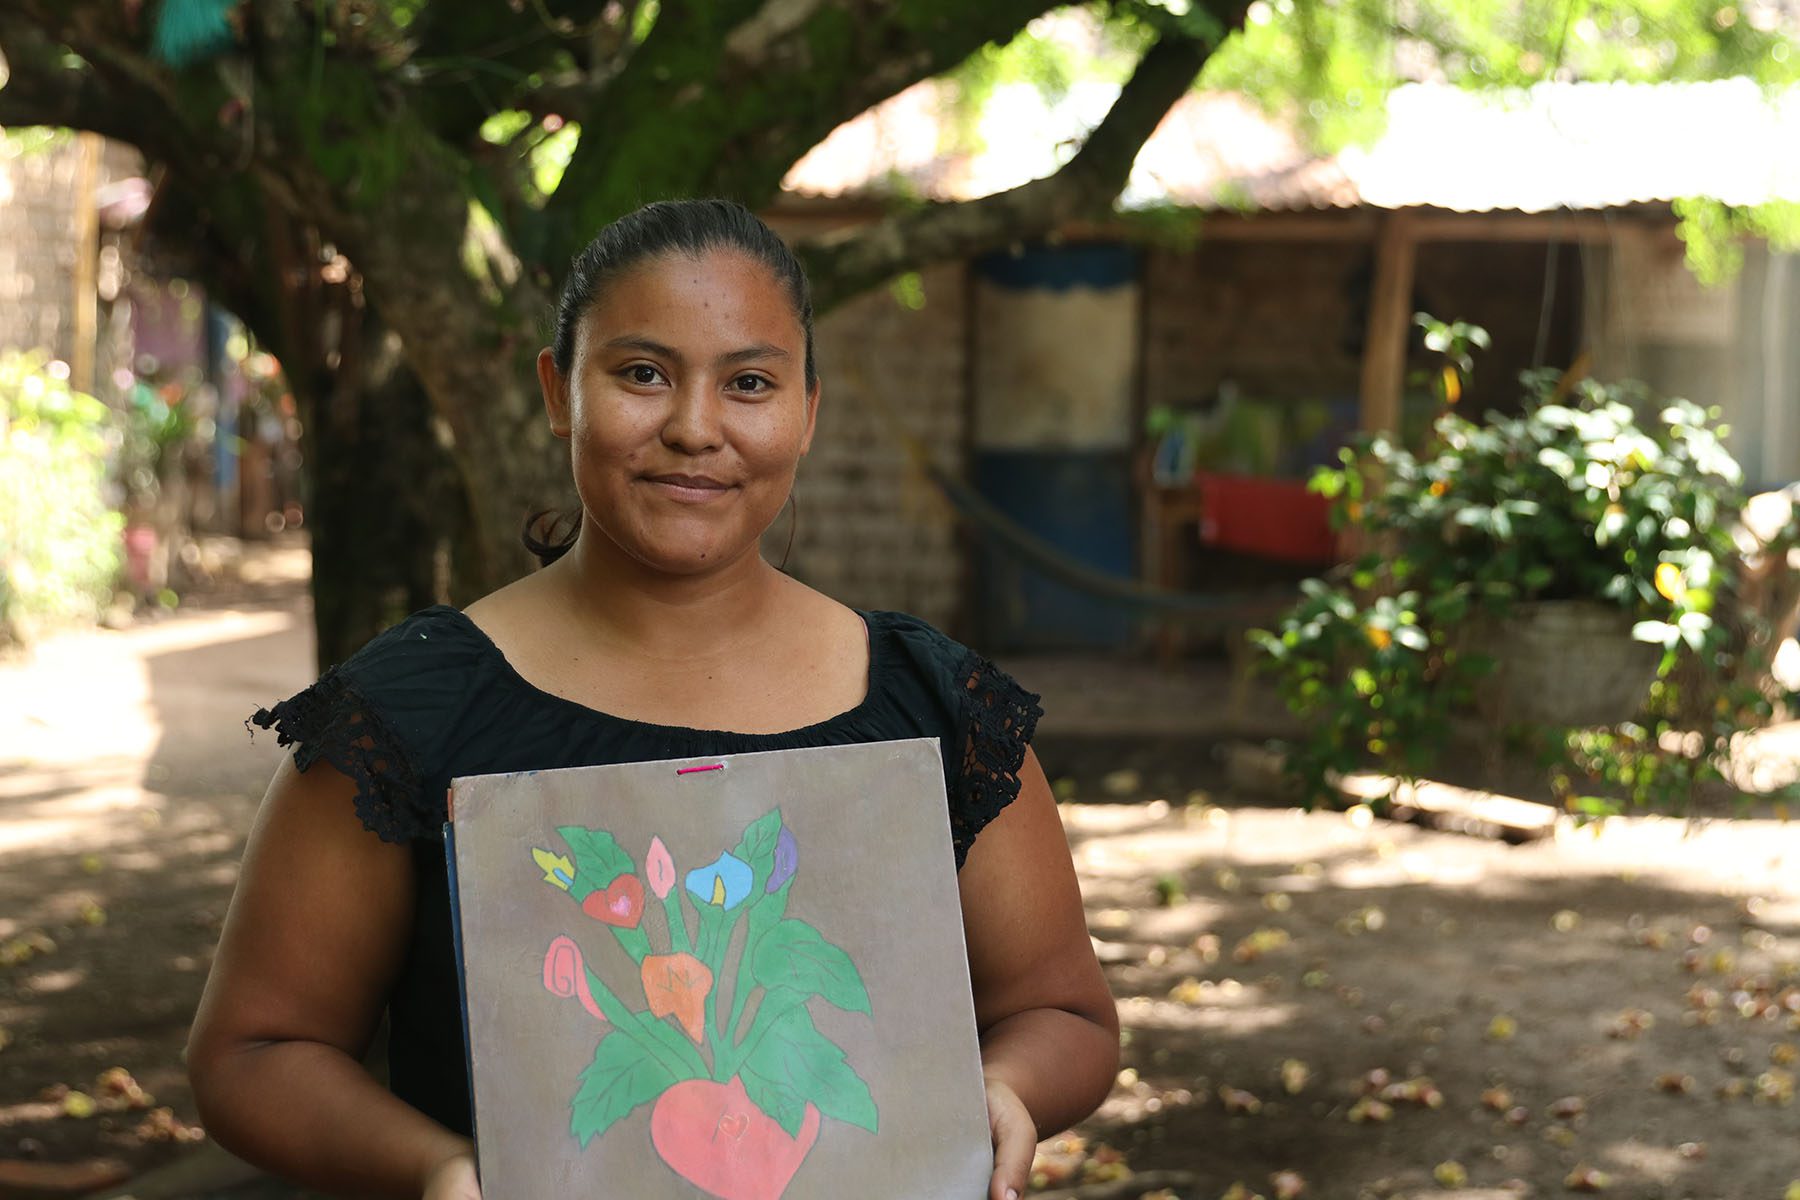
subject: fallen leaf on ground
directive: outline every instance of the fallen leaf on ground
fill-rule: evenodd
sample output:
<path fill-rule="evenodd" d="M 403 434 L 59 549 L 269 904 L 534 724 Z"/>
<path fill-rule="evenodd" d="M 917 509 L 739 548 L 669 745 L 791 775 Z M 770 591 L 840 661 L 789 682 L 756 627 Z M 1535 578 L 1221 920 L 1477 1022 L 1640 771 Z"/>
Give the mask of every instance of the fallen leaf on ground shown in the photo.
<path fill-rule="evenodd" d="M 1504 1041 L 1509 1040 L 1515 1036 L 1517 1031 L 1517 1021 L 1508 1014 L 1498 1014 L 1491 1019 L 1485 1035 L 1489 1040 L 1498 1041 Z"/>
<path fill-rule="evenodd" d="M 188 1143 L 202 1141 L 206 1134 L 201 1126 L 185 1122 L 174 1114 L 172 1108 L 162 1107 L 151 1112 L 139 1123 L 134 1132 L 141 1141 L 148 1143 Z"/>
<path fill-rule="evenodd" d="M 1760 1102 L 1774 1103 L 1785 1106 L 1793 1102 L 1795 1091 L 1795 1077 L 1793 1073 L 1777 1068 L 1773 1068 L 1757 1076 L 1755 1098 Z"/>
<path fill-rule="evenodd" d="M 1438 1163 L 1433 1170 L 1433 1178 L 1441 1186 L 1447 1188 L 1461 1188 L 1468 1182 L 1468 1173 L 1461 1163 L 1452 1160 Z"/>
<path fill-rule="evenodd" d="M 1263 1108 L 1261 1100 L 1250 1092 L 1225 1085 L 1221 1085 L 1217 1091 L 1227 1113 L 1234 1115 L 1259 1113 Z"/>
<path fill-rule="evenodd" d="M 1284 948 L 1290 943 L 1291 937 L 1285 929 L 1266 927 L 1257 929 L 1238 942 L 1233 951 L 1233 960 L 1239 963 L 1255 962 L 1267 953 Z"/>
<path fill-rule="evenodd" d="M 1306 1187 L 1305 1179 L 1297 1171 L 1285 1170 L 1271 1174 L 1270 1183 L 1275 1200 L 1296 1200 L 1304 1194 Z"/>
<path fill-rule="evenodd" d="M 1297 1095 L 1304 1089 L 1310 1078 L 1310 1068 L 1304 1061 L 1290 1058 L 1283 1061 L 1279 1071 L 1282 1087 L 1290 1095 Z"/>
<path fill-rule="evenodd" d="M 1576 1167 L 1565 1179 L 1565 1186 L 1572 1191 L 1587 1193 L 1595 1193 L 1607 1189 L 1611 1183 L 1611 1177 L 1604 1172 L 1583 1164 Z"/>
<path fill-rule="evenodd" d="M 1550 1114 L 1558 1119 L 1571 1120 L 1585 1114 L 1586 1108 L 1585 1100 L 1576 1094 L 1560 1098 L 1552 1103 L 1549 1108 Z"/>

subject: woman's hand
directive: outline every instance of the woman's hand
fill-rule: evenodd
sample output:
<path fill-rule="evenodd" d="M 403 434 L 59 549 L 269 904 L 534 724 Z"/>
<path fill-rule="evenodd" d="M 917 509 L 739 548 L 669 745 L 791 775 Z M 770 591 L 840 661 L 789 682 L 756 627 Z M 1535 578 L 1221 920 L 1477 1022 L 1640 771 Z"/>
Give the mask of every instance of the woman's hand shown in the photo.
<path fill-rule="evenodd" d="M 472 1153 L 463 1152 L 455 1155 L 441 1162 L 427 1174 L 421 1200 L 482 1200 Z"/>
<path fill-rule="evenodd" d="M 991 1179 L 988 1200 L 1016 1200 L 1024 1193 L 1035 1154 L 1038 1132 L 1026 1106 L 1011 1086 L 990 1076 L 985 1078 L 985 1090 L 996 1166 Z"/>

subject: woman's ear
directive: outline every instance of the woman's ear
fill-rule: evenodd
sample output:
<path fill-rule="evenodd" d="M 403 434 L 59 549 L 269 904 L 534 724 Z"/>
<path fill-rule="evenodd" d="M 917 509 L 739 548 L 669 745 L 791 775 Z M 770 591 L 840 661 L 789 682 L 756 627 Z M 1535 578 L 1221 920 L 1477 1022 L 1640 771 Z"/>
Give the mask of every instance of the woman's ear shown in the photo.
<path fill-rule="evenodd" d="M 801 449 L 802 457 L 809 452 L 814 436 L 822 391 L 821 381 L 815 378 L 808 394 L 806 409 L 806 420 Z"/>
<path fill-rule="evenodd" d="M 558 369 L 551 348 L 543 348 L 537 358 L 537 373 L 552 433 L 559 438 L 566 439 L 570 436 L 571 427 L 569 397 L 567 381 Z"/>

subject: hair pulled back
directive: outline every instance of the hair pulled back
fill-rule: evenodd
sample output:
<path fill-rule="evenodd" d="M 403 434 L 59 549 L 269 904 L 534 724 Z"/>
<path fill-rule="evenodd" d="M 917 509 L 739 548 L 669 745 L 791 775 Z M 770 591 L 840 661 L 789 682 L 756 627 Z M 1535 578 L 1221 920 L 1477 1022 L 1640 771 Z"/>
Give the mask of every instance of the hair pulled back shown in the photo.
<path fill-rule="evenodd" d="M 737 202 L 715 198 L 659 201 L 644 206 L 604 226 L 572 262 L 557 307 L 551 353 L 558 372 L 566 378 L 572 373 L 581 323 L 609 282 L 643 262 L 672 255 L 697 256 L 725 249 L 745 254 L 766 267 L 785 289 L 804 334 L 804 378 L 809 395 L 816 380 L 812 303 L 809 282 L 794 252 L 756 215 Z M 553 562 L 574 544 L 581 523 L 547 510 L 532 514 L 527 520 L 521 539 L 543 566 Z M 546 538 L 534 533 L 549 518 Z M 555 531 L 566 523 L 570 527 L 559 537 Z"/>

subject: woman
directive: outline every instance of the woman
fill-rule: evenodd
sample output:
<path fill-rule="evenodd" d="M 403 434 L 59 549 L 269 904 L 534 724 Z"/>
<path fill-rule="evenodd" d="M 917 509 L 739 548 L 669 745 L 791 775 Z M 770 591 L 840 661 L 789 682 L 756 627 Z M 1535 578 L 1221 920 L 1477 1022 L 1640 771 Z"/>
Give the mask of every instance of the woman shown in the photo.
<path fill-rule="evenodd" d="M 819 415 L 810 299 L 798 261 L 758 219 L 734 203 L 699 201 L 653 204 L 605 228 L 574 264 L 538 371 L 550 427 L 569 444 L 581 520 L 566 543 L 529 542 L 547 566 L 460 611 L 441 605 L 413 614 L 303 692 L 254 717 L 297 748 L 279 767 L 250 836 L 236 893 L 189 1044 L 188 1066 L 203 1119 L 220 1144 L 273 1171 L 329 1192 L 461 1200 L 477 1197 L 440 834 L 447 780 L 460 775 L 930 736 L 941 742 L 996 1163 L 989 1200 L 1009 1200 L 1024 1190 L 1036 1138 L 1085 1117 L 1108 1091 L 1117 1063 L 1117 1017 L 1087 937 L 1070 857 L 1047 783 L 1028 746 L 1037 700 L 990 664 L 912 617 L 849 609 L 784 575 L 759 557 L 760 539 L 784 506 Z M 391 1013 L 388 1088 L 360 1065 L 384 1009 Z"/>

